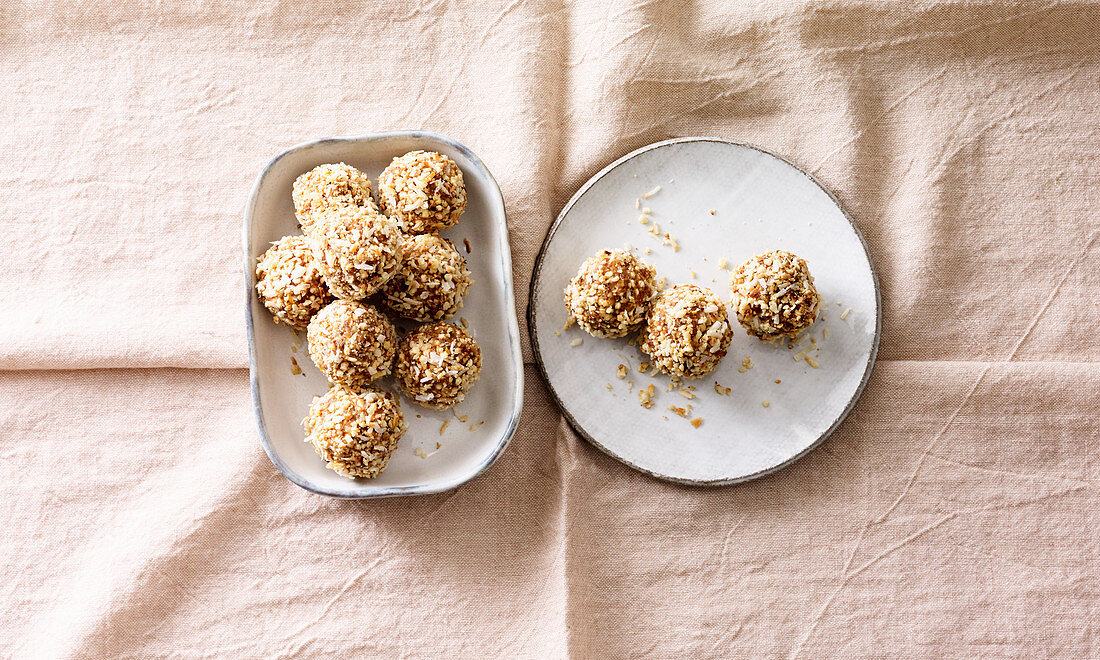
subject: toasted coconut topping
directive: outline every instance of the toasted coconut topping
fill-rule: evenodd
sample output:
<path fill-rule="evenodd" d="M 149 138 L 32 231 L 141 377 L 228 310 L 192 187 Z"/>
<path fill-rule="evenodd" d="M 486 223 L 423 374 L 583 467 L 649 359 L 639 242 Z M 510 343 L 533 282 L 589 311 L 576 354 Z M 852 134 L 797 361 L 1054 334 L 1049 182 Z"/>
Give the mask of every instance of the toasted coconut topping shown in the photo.
<path fill-rule="evenodd" d="M 698 378 L 712 371 L 726 354 L 732 335 L 725 306 L 715 293 L 702 287 L 687 284 L 673 287 L 662 293 L 650 310 L 642 337 L 641 350 L 648 355 L 659 370 L 676 378 Z"/>
<path fill-rule="evenodd" d="M 305 237 L 301 236 L 287 236 L 274 243 L 259 259 L 256 268 L 256 289 L 263 304 L 273 315 L 275 322 L 302 328 L 306 327 L 311 319 L 332 297 L 322 277 Z"/>
<path fill-rule="evenodd" d="M 438 409 L 449 408 L 461 402 L 469 390 L 479 378 L 482 364 L 480 347 L 468 333 L 458 326 L 443 322 L 437 322 L 419 327 L 404 338 L 399 346 L 394 374 L 397 383 L 408 397 L 421 406 Z"/>
<path fill-rule="evenodd" d="M 449 241 L 435 234 L 405 236 L 400 243 L 403 257 L 399 270 L 382 288 L 382 303 L 395 315 L 421 322 L 439 321 L 452 316 L 463 306 L 463 299 L 473 282 L 465 260 Z"/>
<path fill-rule="evenodd" d="M 390 373 L 396 350 L 397 341 L 396 330 L 387 318 L 373 306 L 345 300 L 337 300 L 320 311 L 309 324 L 307 338 L 309 355 L 320 370 L 332 383 L 354 388 L 363 387 L 369 383 Z"/>
<path fill-rule="evenodd" d="M 310 442 L 329 468 L 344 476 L 374 478 L 384 469 L 396 445 L 407 429 L 399 404 L 391 394 L 369 389 L 361 392 L 336 385 L 324 395 L 315 397 L 303 425 L 307 434 L 306 441 Z"/>
<path fill-rule="evenodd" d="M 658 293 L 655 282 L 656 270 L 629 253 L 621 250 L 604 250 L 583 263 L 565 291 L 565 304 L 571 316 L 583 330 L 596 337 L 622 337 L 637 329 L 643 322 L 650 305 Z"/>
<path fill-rule="evenodd" d="M 820 297 L 815 287 L 806 262 L 795 255 L 784 251 L 773 251 L 755 256 L 737 269 L 731 277 L 732 303 L 739 322 L 749 334 L 768 341 L 783 337 L 795 337 L 815 322 L 820 308 Z"/>
<path fill-rule="evenodd" d="M 318 215 L 327 210 L 340 207 L 365 207 L 378 210 L 372 195 L 372 188 L 369 178 L 358 170 L 343 163 L 321 165 L 298 177 L 293 184 L 292 195 L 296 215 L 303 230 L 307 235 L 312 233 Z"/>
<path fill-rule="evenodd" d="M 466 208 L 467 194 L 461 170 L 453 160 L 436 152 L 414 151 L 393 159 L 391 163 L 380 175 L 378 181 L 380 202 L 383 210 L 399 222 L 403 231 L 414 234 L 429 233 L 455 225 Z"/>

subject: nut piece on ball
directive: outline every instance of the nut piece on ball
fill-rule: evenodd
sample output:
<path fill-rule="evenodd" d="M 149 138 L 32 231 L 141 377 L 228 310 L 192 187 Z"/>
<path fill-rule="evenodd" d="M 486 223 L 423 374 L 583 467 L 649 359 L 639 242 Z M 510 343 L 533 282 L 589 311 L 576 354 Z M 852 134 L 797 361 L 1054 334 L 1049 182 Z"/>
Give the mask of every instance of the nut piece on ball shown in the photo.
<path fill-rule="evenodd" d="M 448 240 L 432 234 L 405 236 L 402 242 L 403 259 L 400 269 L 384 286 L 381 292 L 381 302 L 397 316 L 421 322 L 438 321 L 449 317 L 462 307 L 462 301 L 472 283 L 466 261 Z"/>
<path fill-rule="evenodd" d="M 748 333 L 762 340 L 770 340 L 782 337 L 795 337 L 815 322 L 820 306 L 820 298 L 805 260 L 785 251 L 772 251 L 752 257 L 731 275 L 732 304 L 738 320 Z"/>
<path fill-rule="evenodd" d="M 659 370 L 676 378 L 698 378 L 712 371 L 725 355 L 733 336 L 726 309 L 721 299 L 709 289 L 689 284 L 676 286 L 664 291 L 649 310 L 646 328 L 642 331 L 640 349 L 650 357 Z"/>
<path fill-rule="evenodd" d="M 327 462 L 327 467 L 344 476 L 374 478 L 385 468 L 396 445 L 407 429 L 399 404 L 392 395 L 370 389 L 359 392 L 336 385 L 324 395 L 315 397 L 303 425 L 307 434 L 306 441 L 311 443 L 319 456 Z"/>
<path fill-rule="evenodd" d="M 309 243 L 321 273 L 331 292 L 337 297 L 349 300 L 361 300 L 377 292 L 397 271 L 401 263 L 401 233 L 396 222 L 372 209 L 361 207 L 340 207 L 327 210 L 316 217 Z"/>
<path fill-rule="evenodd" d="M 292 186 L 292 196 L 296 215 L 304 233 L 311 234 L 318 214 L 328 209 L 345 206 L 377 208 L 372 195 L 372 186 L 367 176 L 357 169 L 342 163 L 321 165 L 297 178 Z"/>
<path fill-rule="evenodd" d="M 625 336 L 638 328 L 644 321 L 651 304 L 658 292 L 655 280 L 656 270 L 629 253 L 619 250 L 604 250 L 583 263 L 565 290 L 565 302 L 570 315 L 583 330 L 596 337 L 616 338 Z"/>
<path fill-rule="evenodd" d="M 352 388 L 361 388 L 391 372 L 397 344 L 396 330 L 390 321 L 374 307 L 353 301 L 337 300 L 318 312 L 309 324 L 307 334 L 308 353 L 318 368 L 332 383 Z"/>
<path fill-rule="evenodd" d="M 394 159 L 378 178 L 379 197 L 383 211 L 397 220 L 404 232 L 412 234 L 430 233 L 455 225 L 466 208 L 467 194 L 461 170 L 453 160 L 446 156 L 433 152 L 413 151 Z"/>
<path fill-rule="evenodd" d="M 479 377 L 482 365 L 480 348 L 474 339 L 460 327 L 444 322 L 436 322 L 418 328 L 403 339 L 398 350 L 394 373 L 397 384 L 416 403 L 427 408 L 446 409 L 460 403 Z"/>
<path fill-rule="evenodd" d="M 306 238 L 302 236 L 287 236 L 274 243 L 258 260 L 256 270 L 256 289 L 263 304 L 273 314 L 275 322 L 301 328 L 306 327 L 313 316 L 332 299 L 311 252 Z"/>

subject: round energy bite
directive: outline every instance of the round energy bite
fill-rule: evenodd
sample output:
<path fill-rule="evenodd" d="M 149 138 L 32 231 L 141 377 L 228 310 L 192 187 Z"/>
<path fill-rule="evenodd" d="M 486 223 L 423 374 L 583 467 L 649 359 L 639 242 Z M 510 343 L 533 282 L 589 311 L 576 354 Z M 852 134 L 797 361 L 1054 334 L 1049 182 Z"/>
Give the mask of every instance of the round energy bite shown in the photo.
<path fill-rule="evenodd" d="M 256 289 L 265 307 L 273 314 L 275 322 L 302 328 L 306 327 L 313 316 L 332 299 L 310 250 L 307 240 L 304 236 L 287 236 L 275 242 L 258 260 L 256 268 Z"/>
<path fill-rule="evenodd" d="M 432 234 L 406 236 L 402 241 L 403 260 L 400 269 L 381 289 L 381 302 L 397 316 L 423 322 L 442 320 L 454 314 L 462 305 L 463 298 L 472 283 L 466 261 L 448 240 Z"/>
<path fill-rule="evenodd" d="M 323 164 L 296 178 L 292 188 L 292 196 L 296 215 L 303 230 L 307 235 L 312 232 L 318 214 L 328 209 L 343 206 L 377 208 L 372 195 L 372 188 L 369 178 L 359 170 L 343 163 L 337 164 Z"/>
<path fill-rule="evenodd" d="M 805 260 L 787 251 L 772 251 L 753 257 L 738 268 L 731 276 L 732 303 L 739 322 L 749 333 L 763 340 L 770 340 L 782 337 L 795 337 L 815 322 L 820 306 L 820 298 Z"/>
<path fill-rule="evenodd" d="M 625 336 L 638 328 L 644 321 L 648 310 L 658 291 L 655 281 L 656 269 L 637 259 L 633 254 L 619 250 L 604 250 L 583 263 L 565 290 L 565 302 L 570 315 L 583 330 L 596 337 L 616 338 Z"/>
<path fill-rule="evenodd" d="M 339 207 L 326 210 L 317 217 L 310 240 L 311 247 L 321 273 L 331 292 L 337 297 L 350 300 L 360 300 L 374 294 L 397 272 L 402 260 L 401 242 L 402 234 L 394 221 L 372 209 L 361 207 Z"/>
<path fill-rule="evenodd" d="M 394 159 L 378 177 L 379 197 L 383 211 L 397 220 L 406 233 L 417 234 L 434 232 L 456 224 L 467 205 L 467 195 L 461 170 L 453 160 L 446 156 L 434 152 L 412 151 Z"/>
<path fill-rule="evenodd" d="M 694 285 L 686 284 L 669 288 L 654 302 L 647 317 L 647 324 L 642 334 L 640 349 L 650 357 L 659 370 L 676 378 L 698 378 L 712 371 L 725 355 L 733 336 L 726 309 L 721 299 L 713 291 Z"/>
<path fill-rule="evenodd" d="M 461 402 L 469 390 L 479 378 L 481 369 L 481 351 L 475 340 L 463 329 L 445 322 L 436 322 L 418 328 L 403 339 L 398 350 L 394 374 L 396 382 L 413 401 L 424 407 L 439 409 L 449 408 Z"/>
<path fill-rule="evenodd" d="M 306 440 L 311 443 L 319 456 L 327 462 L 327 467 L 344 476 L 372 478 L 378 475 L 386 466 L 394 448 L 407 429 L 399 404 L 393 396 L 376 390 L 355 391 L 337 385 L 323 395 L 314 398 L 307 417 L 302 422 L 307 435 Z"/>
<path fill-rule="evenodd" d="M 345 300 L 336 300 L 317 313 L 309 324 L 307 332 L 308 353 L 318 368 L 333 384 L 360 389 L 369 383 L 390 373 L 397 346 L 396 330 L 390 321 L 373 306 Z"/>

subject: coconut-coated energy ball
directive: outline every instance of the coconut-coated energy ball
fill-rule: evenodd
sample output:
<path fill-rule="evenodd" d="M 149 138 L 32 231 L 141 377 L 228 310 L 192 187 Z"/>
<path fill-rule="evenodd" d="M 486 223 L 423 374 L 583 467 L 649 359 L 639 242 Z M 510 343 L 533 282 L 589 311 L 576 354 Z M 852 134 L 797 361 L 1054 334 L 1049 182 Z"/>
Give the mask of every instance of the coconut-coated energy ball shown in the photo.
<path fill-rule="evenodd" d="M 624 336 L 636 330 L 644 321 L 651 304 L 658 292 L 655 280 L 656 270 L 623 250 L 604 250 L 584 262 L 565 290 L 565 301 L 569 314 L 583 330 L 596 337 L 615 338 Z"/>
<path fill-rule="evenodd" d="M 372 195 L 372 188 L 369 178 L 359 170 L 343 163 L 337 164 L 323 164 L 296 178 L 292 188 L 292 196 L 296 215 L 305 234 L 311 234 L 318 213 L 328 209 L 344 206 L 377 208 Z"/>
<path fill-rule="evenodd" d="M 302 236 L 287 236 L 275 242 L 258 260 L 256 271 L 256 289 L 263 304 L 273 314 L 275 322 L 301 328 L 306 327 L 313 315 L 329 302 L 332 298 L 316 264 L 306 238 Z"/>
<path fill-rule="evenodd" d="M 361 300 L 377 292 L 399 269 L 402 257 L 401 244 L 402 234 L 393 220 L 370 208 L 349 206 L 328 209 L 316 218 L 310 245 L 321 273 L 331 292 L 337 297 L 350 300 Z"/>
<path fill-rule="evenodd" d="M 456 163 L 448 157 L 434 152 L 412 151 L 394 159 L 378 178 L 379 197 L 383 211 L 397 220 L 404 232 L 412 234 L 430 233 L 455 225 L 466 208 L 467 196 L 462 173 Z"/>
<path fill-rule="evenodd" d="M 725 355 L 733 336 L 726 309 L 721 299 L 711 290 L 694 285 L 686 284 L 672 287 L 661 294 L 651 307 L 647 317 L 647 324 L 642 334 L 641 350 L 650 357 L 659 370 L 676 378 L 698 378 L 712 371 Z"/>
<path fill-rule="evenodd" d="M 403 262 L 396 274 L 383 287 L 381 293 L 381 303 L 397 316 L 421 322 L 438 321 L 449 317 L 462 307 L 462 301 L 472 283 L 466 261 L 449 241 L 434 234 L 405 236 L 402 242 Z"/>
<path fill-rule="evenodd" d="M 820 308 L 820 298 L 805 260 L 789 252 L 777 250 L 754 256 L 738 268 L 731 276 L 732 304 L 739 322 L 749 333 L 763 340 L 770 340 L 782 337 L 795 337 L 815 322 Z"/>
<path fill-rule="evenodd" d="M 317 313 L 309 324 L 307 332 L 308 352 L 319 370 L 334 384 L 354 388 L 361 388 L 391 372 L 397 345 L 396 329 L 386 317 L 373 306 L 345 300 L 336 300 Z"/>
<path fill-rule="evenodd" d="M 307 434 L 306 441 L 310 442 L 320 457 L 327 462 L 327 467 L 344 476 L 374 478 L 385 468 L 396 445 L 407 429 L 399 404 L 393 395 L 370 389 L 359 391 L 337 386 L 324 395 L 315 397 L 303 425 Z"/>
<path fill-rule="evenodd" d="M 402 340 L 398 352 L 394 373 L 396 382 L 406 395 L 419 405 L 430 408 L 445 409 L 460 403 L 480 376 L 481 368 L 481 351 L 475 340 L 462 328 L 442 321 L 419 327 Z"/>

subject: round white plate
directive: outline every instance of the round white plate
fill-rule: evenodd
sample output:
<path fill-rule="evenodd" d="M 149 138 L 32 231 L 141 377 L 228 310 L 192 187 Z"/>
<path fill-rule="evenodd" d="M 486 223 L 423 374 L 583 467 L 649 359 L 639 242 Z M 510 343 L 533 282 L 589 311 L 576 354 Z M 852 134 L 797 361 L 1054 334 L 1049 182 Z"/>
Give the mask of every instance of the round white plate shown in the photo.
<path fill-rule="evenodd" d="M 598 173 L 573 196 L 550 229 L 536 263 L 527 315 L 536 359 L 554 397 L 575 430 L 599 448 L 636 469 L 666 480 L 703 485 L 722 485 L 755 478 L 793 462 L 822 442 L 851 410 L 870 374 L 879 342 L 880 302 L 876 274 L 861 234 L 835 198 L 817 180 L 776 155 L 758 147 L 714 138 L 682 138 L 652 144 L 625 156 Z M 824 302 L 823 316 L 793 349 L 767 344 L 747 335 L 730 312 L 735 337 L 722 364 L 705 378 L 684 383 L 694 400 L 668 388 L 668 376 L 637 373 L 646 356 L 626 340 L 596 339 L 574 326 L 566 330 L 563 290 L 585 259 L 603 249 L 628 247 L 671 284 L 692 283 L 711 288 L 726 301 L 730 298 L 729 275 L 752 255 L 774 249 L 788 250 L 806 259 Z M 653 383 L 656 394 L 652 409 L 642 408 L 637 392 Z M 641 224 L 639 205 L 649 209 L 662 237 L 647 232 L 654 224 Z M 678 243 L 678 250 L 661 239 L 666 232 Z M 630 370 L 623 380 L 616 375 L 620 363 Z M 807 348 L 816 368 L 802 357 Z M 685 418 L 668 408 L 684 409 Z M 689 421 L 701 418 L 697 429 Z"/>

